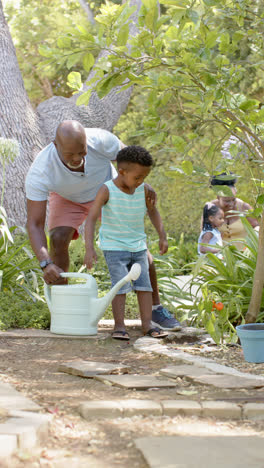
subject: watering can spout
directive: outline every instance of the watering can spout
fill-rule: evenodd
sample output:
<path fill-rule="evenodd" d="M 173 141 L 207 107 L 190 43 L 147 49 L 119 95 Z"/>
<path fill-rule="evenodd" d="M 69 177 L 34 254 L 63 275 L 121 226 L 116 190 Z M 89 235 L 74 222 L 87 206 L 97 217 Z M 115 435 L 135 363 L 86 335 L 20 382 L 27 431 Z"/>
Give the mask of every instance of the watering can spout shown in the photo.
<path fill-rule="evenodd" d="M 141 268 L 140 264 L 136 263 L 131 267 L 131 269 L 127 275 L 122 279 L 103 297 L 98 299 L 97 297 L 96 301 L 97 305 L 97 309 L 99 312 L 99 318 L 97 315 L 97 319 L 100 320 L 104 314 L 105 311 L 112 301 L 117 293 L 121 288 L 123 286 L 128 282 L 132 280 L 135 280 L 140 276 L 141 272 Z"/>

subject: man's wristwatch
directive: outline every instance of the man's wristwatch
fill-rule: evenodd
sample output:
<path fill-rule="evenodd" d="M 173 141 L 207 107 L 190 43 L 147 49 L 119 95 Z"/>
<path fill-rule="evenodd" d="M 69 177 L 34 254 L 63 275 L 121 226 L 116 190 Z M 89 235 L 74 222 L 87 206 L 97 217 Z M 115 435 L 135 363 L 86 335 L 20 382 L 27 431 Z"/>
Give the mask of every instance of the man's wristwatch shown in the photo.
<path fill-rule="evenodd" d="M 44 260 L 39 263 L 40 264 L 40 268 L 43 270 L 50 264 L 51 264 L 54 262 L 50 259 L 46 260 Z"/>

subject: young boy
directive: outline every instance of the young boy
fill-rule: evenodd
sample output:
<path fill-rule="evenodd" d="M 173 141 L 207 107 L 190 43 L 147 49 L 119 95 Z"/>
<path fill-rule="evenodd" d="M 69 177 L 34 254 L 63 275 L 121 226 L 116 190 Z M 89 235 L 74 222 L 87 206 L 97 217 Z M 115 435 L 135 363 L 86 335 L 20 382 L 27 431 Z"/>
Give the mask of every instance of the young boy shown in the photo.
<path fill-rule="evenodd" d="M 168 248 L 167 240 L 160 215 L 157 209 L 147 201 L 144 180 L 150 172 L 153 162 L 152 156 L 143 148 L 139 146 L 128 146 L 119 151 L 116 158 L 118 175 L 115 179 L 107 182 L 99 189 L 96 198 L 87 218 L 85 230 L 86 255 L 83 263 L 90 269 L 97 259 L 94 247 L 94 231 L 96 221 L 102 210 L 101 226 L 99 232 L 100 247 L 103 251 L 111 277 L 112 287 L 128 273 L 134 263 L 139 263 L 141 267 L 141 274 L 137 280 L 133 281 L 133 288 L 137 293 L 143 334 L 156 338 L 164 338 L 169 334 L 158 328 L 151 328 L 152 306 L 152 290 L 150 281 L 147 254 L 146 235 L 144 229 L 144 217 L 147 212 L 159 236 L 160 255 L 166 253 Z M 126 295 L 131 289 L 132 284 L 128 283 L 119 290 L 112 303 L 112 308 L 115 324 L 112 337 L 118 339 L 129 340 L 129 336 L 126 331 L 124 320 Z"/>

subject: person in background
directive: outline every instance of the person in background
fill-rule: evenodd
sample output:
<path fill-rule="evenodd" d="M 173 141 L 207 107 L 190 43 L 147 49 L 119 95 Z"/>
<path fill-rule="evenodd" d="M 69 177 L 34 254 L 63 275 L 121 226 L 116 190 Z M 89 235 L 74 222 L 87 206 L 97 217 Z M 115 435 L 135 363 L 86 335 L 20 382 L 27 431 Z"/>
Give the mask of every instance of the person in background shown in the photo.
<path fill-rule="evenodd" d="M 155 338 L 163 338 L 169 335 L 158 327 L 153 328 L 151 324 L 152 306 L 152 290 L 149 275 L 146 238 L 144 227 L 144 218 L 147 213 L 159 236 L 159 246 L 161 255 L 168 251 L 168 243 L 160 215 L 156 207 L 148 202 L 147 193 L 144 181 L 150 172 L 154 161 L 148 151 L 139 146 L 127 146 L 118 152 L 116 160 L 117 164 L 118 176 L 104 184 L 99 190 L 87 218 L 85 232 L 86 253 L 84 263 L 88 269 L 92 268 L 94 261 L 98 260 L 94 246 L 94 232 L 97 219 L 102 214 L 99 236 L 100 247 L 103 251 L 111 278 L 112 287 L 125 276 L 126 276 L 134 263 L 139 263 L 141 267 L 141 273 L 138 279 L 132 282 L 137 295 L 142 325 L 143 334 Z M 129 336 L 126 330 L 124 320 L 126 295 L 131 289 L 131 284 L 127 283 L 118 292 L 112 302 L 112 308 L 115 324 L 112 335 L 113 339 L 129 340 Z"/>
<path fill-rule="evenodd" d="M 218 246 L 221 248 L 223 244 L 222 238 L 219 229 L 224 223 L 224 214 L 223 210 L 219 207 L 212 203 L 208 203 L 204 206 L 203 213 L 203 223 L 202 230 L 199 237 L 198 242 L 198 254 L 204 254 L 210 252 L 221 258 L 221 249 L 218 248 Z M 210 244 L 211 248 L 209 245 L 200 245 L 203 244 Z"/>
<path fill-rule="evenodd" d="M 224 222 L 219 229 L 220 230 L 224 245 L 231 242 L 240 250 L 244 250 L 245 245 L 239 241 L 245 239 L 247 234 L 241 219 L 240 214 L 244 215 L 254 229 L 258 230 L 259 224 L 257 220 L 247 215 L 248 211 L 252 210 L 252 207 L 247 203 L 236 197 L 237 191 L 235 185 L 237 181 L 236 177 L 231 174 L 222 173 L 222 174 L 215 176 L 211 179 L 211 186 L 226 186 L 230 188 L 230 196 L 217 196 L 217 199 L 210 201 L 214 204 L 222 209 L 224 213 Z"/>
<path fill-rule="evenodd" d="M 44 280 L 48 284 L 59 284 L 65 282 L 60 276 L 61 272 L 69 270 L 69 245 L 71 241 L 78 238 L 78 230 L 86 218 L 92 205 L 99 188 L 107 181 L 117 174 L 111 162 L 115 160 L 118 152 L 125 145 L 114 135 L 110 132 L 99 128 L 84 128 L 79 122 L 72 120 L 65 120 L 57 127 L 55 139 L 37 155 L 30 168 L 26 178 L 27 216 L 27 228 L 31 245 L 43 271 Z M 155 267 L 152 257 L 148 250 L 150 276 L 153 292 L 153 319 L 163 329 L 176 330 L 180 323 L 160 304 L 160 300 Z M 50 240 L 50 247 L 48 251 L 45 229 L 45 224 L 48 197 L 49 199 L 49 210 L 48 225 Z M 155 193 L 148 185 L 148 197 L 155 201 Z"/>

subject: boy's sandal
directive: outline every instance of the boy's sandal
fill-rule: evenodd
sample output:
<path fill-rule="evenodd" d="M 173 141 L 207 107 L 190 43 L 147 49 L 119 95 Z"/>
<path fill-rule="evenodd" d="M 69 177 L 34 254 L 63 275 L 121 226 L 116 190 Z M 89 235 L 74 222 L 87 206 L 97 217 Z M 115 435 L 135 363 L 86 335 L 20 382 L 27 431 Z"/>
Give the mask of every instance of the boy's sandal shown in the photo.
<path fill-rule="evenodd" d="M 167 337 L 170 334 L 167 332 L 162 330 L 158 327 L 154 327 L 156 328 L 152 328 L 145 333 L 144 336 L 149 336 L 153 338 L 157 338 L 158 339 Z"/>
<path fill-rule="evenodd" d="M 130 339 L 129 335 L 126 331 L 122 330 L 114 330 L 111 334 L 111 335 L 113 339 L 129 341 Z"/>

